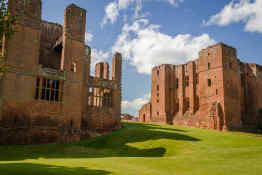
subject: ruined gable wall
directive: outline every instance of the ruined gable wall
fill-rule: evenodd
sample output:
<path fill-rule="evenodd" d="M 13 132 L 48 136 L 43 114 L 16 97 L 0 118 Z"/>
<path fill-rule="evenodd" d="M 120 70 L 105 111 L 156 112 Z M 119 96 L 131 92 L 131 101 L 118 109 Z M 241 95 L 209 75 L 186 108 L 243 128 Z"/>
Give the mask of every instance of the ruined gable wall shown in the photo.
<path fill-rule="evenodd" d="M 39 65 L 40 63 L 43 67 L 47 67 L 55 69 L 60 69 L 61 55 L 61 51 L 56 51 L 54 48 L 55 43 L 62 37 L 63 28 L 61 25 L 54 23 L 43 21 L 41 23 L 41 31 L 40 44 L 40 48 Z"/>

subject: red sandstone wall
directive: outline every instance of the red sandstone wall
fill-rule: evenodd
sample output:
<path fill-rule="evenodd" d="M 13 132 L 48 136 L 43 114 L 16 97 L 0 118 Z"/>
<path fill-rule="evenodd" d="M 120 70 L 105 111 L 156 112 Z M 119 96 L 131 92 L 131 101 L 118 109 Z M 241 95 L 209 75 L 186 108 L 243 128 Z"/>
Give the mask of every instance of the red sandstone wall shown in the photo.
<path fill-rule="evenodd" d="M 102 131 L 107 131 L 116 129 L 120 127 L 118 120 L 116 120 L 116 113 L 113 108 L 97 107 L 90 107 L 89 106 L 87 116 L 86 114 L 87 127 L 89 130 Z"/>
<path fill-rule="evenodd" d="M 147 111 L 145 106 L 142 107 L 139 114 L 140 121 L 144 121 L 144 116 L 150 115 L 152 120 L 149 120 L 150 117 L 145 117 L 145 121 L 153 121 L 171 123 L 179 125 L 185 125 L 194 127 L 216 129 L 238 129 L 242 126 L 241 119 L 243 108 L 243 91 L 241 87 L 240 64 L 237 58 L 235 49 L 220 43 L 203 50 L 199 53 L 199 59 L 196 60 L 183 65 L 171 66 L 173 65 L 163 65 L 153 68 L 152 73 L 152 83 L 151 94 L 152 112 L 151 114 Z M 255 111 L 259 108 L 256 106 L 258 100 L 261 105 L 259 100 L 253 94 L 252 97 L 248 97 L 254 109 L 250 111 Z M 259 84 L 247 81 L 247 93 L 256 88 L 248 86 L 257 85 Z"/>
<path fill-rule="evenodd" d="M 59 55 L 53 55 L 51 47 L 61 34 L 61 26 L 43 22 L 41 24 L 41 1 L 37 0 L 25 1 L 9 0 L 9 9 L 13 15 L 17 15 L 19 19 L 17 26 L 18 32 L 7 42 L 7 62 L 10 68 L 3 79 L 0 83 L 0 138 L 1 136 L 0 144 L 19 144 L 64 142 L 79 141 L 81 134 L 81 129 L 93 129 L 110 130 L 120 127 L 121 99 L 121 74 L 122 58 L 120 54 L 116 54 L 113 63 L 113 81 L 106 80 L 105 84 L 97 81 L 96 87 L 109 88 L 114 89 L 113 98 L 113 108 L 106 108 L 96 109 L 88 108 L 88 103 L 90 72 L 90 48 L 85 47 L 85 31 L 86 11 L 74 5 L 70 5 L 65 12 L 65 24 L 63 30 L 63 41 L 62 60 Z M 38 76 L 53 79 L 60 79 L 63 83 L 63 88 L 60 83 L 60 93 L 63 94 L 63 101 L 57 102 L 35 100 L 36 86 L 36 80 Z M 56 69 L 61 69 L 61 71 L 48 73 L 39 68 L 39 63 L 43 63 L 44 67 L 49 66 Z M 108 78 L 109 70 L 108 64 L 104 64 L 105 68 L 104 77 Z M 89 117 L 90 121 L 85 120 Z M 61 67 L 57 66 L 58 62 Z M 88 124 L 89 128 L 85 128 Z"/>
<path fill-rule="evenodd" d="M 257 118 L 259 109 L 262 108 L 262 98 L 260 93 L 259 93 L 262 89 L 262 73 L 261 66 L 254 64 L 241 63 L 241 67 L 242 85 L 241 83 L 242 91 L 242 120 L 243 124 L 248 126 L 251 127 L 256 127 L 258 120 Z"/>
<path fill-rule="evenodd" d="M 149 122 L 153 121 L 152 118 L 152 111 L 151 104 L 150 102 L 146 104 L 142 106 L 142 107 L 139 111 L 139 115 L 138 120 L 141 122 Z"/>
<path fill-rule="evenodd" d="M 63 47 L 61 63 L 61 68 L 66 74 L 67 81 L 65 81 L 64 86 L 64 111 L 65 117 L 64 115 L 65 120 L 70 121 L 72 120 L 75 128 L 81 128 L 81 123 L 83 107 L 83 95 L 87 97 L 87 94 L 83 94 L 85 93 L 83 85 L 80 83 L 85 81 L 86 74 L 85 61 L 85 49 L 86 49 L 84 41 L 85 41 L 86 12 L 85 10 L 78 7 L 72 4 L 66 8 L 65 13 L 63 36 Z"/>

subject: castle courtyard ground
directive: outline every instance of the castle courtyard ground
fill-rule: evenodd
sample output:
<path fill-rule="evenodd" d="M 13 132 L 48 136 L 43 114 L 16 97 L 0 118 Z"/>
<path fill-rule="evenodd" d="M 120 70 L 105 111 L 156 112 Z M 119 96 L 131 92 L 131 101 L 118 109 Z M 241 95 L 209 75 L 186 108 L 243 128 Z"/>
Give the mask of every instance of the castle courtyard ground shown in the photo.
<path fill-rule="evenodd" d="M 251 134 L 238 132 L 222 132 L 216 131 L 164 125 L 135 123 L 124 123 L 124 128 L 109 134 L 75 143 L 67 144 L 31 145 L 20 145 L 0 146 L 0 174 L 3 175 L 177 175 L 258 175 L 262 174 L 262 135 Z"/>

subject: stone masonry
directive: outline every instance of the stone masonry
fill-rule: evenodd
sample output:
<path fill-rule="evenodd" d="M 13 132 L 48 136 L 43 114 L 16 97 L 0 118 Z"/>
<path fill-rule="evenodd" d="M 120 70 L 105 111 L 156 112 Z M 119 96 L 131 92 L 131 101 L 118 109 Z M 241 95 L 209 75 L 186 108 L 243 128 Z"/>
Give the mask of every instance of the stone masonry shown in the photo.
<path fill-rule="evenodd" d="M 22 144 L 43 143 L 66 142 L 78 141 L 83 137 L 88 136 L 88 131 L 97 132 L 106 132 L 111 131 L 120 127 L 121 103 L 121 75 L 122 59 L 121 54 L 117 53 L 113 56 L 112 71 L 112 78 L 109 77 L 109 65 L 106 63 L 97 63 L 94 77 L 90 75 L 91 50 L 90 47 L 85 45 L 86 17 L 86 10 L 72 4 L 65 9 L 64 18 L 64 26 L 50 22 L 41 20 L 41 0 L 9 0 L 8 4 L 10 13 L 18 18 L 16 26 L 17 31 L 13 37 L 6 42 L 6 60 L 9 68 L 2 78 L 0 82 L 0 144 Z"/>
<path fill-rule="evenodd" d="M 262 91 L 262 66 L 255 64 L 244 63 L 239 60 L 235 49 L 222 43 L 218 43 L 199 52 L 199 58 L 195 60 L 182 65 L 161 65 L 153 68 L 152 73 L 152 84 L 150 101 L 141 108 L 139 112 L 139 120 L 143 122 L 160 122 L 177 125 L 183 125 L 200 128 L 205 128 L 219 130 L 227 130 L 250 129 L 255 128 L 258 122 L 258 112 L 262 107 L 262 94 L 257 92 Z"/>

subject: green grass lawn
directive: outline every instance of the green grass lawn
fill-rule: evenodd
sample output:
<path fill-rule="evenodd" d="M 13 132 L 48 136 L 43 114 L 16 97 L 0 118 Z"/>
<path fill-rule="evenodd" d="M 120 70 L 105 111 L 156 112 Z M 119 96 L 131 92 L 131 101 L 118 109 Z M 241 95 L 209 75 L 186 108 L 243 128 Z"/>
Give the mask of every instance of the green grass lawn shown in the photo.
<path fill-rule="evenodd" d="M 110 134 L 105 135 L 76 143 L 70 144 L 33 145 L 23 146 L 0 146 L 0 175 L 112 175 L 213 175 L 262 175 L 262 136 L 258 135 L 236 132 L 222 132 L 163 125 L 131 123 L 124 123 L 124 128 Z"/>

